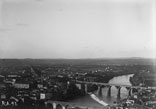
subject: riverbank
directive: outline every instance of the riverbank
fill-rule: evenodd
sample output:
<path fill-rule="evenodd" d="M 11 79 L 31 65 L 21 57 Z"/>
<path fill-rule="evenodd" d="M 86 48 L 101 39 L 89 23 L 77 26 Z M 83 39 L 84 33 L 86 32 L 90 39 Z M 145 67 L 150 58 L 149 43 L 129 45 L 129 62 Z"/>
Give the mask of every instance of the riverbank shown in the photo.
<path fill-rule="evenodd" d="M 137 72 L 139 73 L 135 74 L 131 77 L 130 76 L 130 81 L 133 86 L 139 86 L 137 85 L 148 86 L 149 87 L 156 86 L 156 77 L 154 73 L 144 72 Z"/>

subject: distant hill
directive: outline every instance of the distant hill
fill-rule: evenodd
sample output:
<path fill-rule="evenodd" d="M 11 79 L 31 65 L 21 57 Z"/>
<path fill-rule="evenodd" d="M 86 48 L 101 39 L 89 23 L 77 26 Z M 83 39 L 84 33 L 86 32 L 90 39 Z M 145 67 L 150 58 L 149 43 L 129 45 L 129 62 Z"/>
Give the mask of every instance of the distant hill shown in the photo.
<path fill-rule="evenodd" d="M 61 65 L 59 64 L 81 65 L 105 65 L 103 64 L 108 65 L 115 65 L 113 64 L 120 65 L 153 65 L 155 60 L 154 59 L 140 58 L 116 58 L 112 59 L 110 58 L 108 59 L 0 59 L 0 67 L 8 66 L 12 66 L 17 65 L 15 66 L 26 65 L 48 65 L 46 64 L 53 65 L 57 64 Z"/>
<path fill-rule="evenodd" d="M 17 66 L 20 65 L 18 66 L 24 65 L 24 62 L 22 60 L 18 59 L 0 59 L 0 67 L 14 66 L 17 65 Z"/>

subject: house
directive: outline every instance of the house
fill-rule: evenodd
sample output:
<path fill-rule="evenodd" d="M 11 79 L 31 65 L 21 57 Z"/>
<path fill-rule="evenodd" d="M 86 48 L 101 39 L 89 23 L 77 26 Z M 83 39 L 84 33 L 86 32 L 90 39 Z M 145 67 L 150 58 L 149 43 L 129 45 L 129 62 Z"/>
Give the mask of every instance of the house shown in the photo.
<path fill-rule="evenodd" d="M 15 83 L 12 85 L 16 88 L 21 89 L 29 89 L 29 84 L 27 83 Z"/>

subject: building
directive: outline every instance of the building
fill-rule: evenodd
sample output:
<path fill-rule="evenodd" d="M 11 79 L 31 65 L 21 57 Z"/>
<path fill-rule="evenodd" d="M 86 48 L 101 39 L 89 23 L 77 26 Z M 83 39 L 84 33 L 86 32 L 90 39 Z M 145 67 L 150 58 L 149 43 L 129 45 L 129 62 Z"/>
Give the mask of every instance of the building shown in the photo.
<path fill-rule="evenodd" d="M 16 83 L 12 85 L 15 86 L 13 87 L 20 89 L 29 89 L 29 84 L 27 83 Z"/>

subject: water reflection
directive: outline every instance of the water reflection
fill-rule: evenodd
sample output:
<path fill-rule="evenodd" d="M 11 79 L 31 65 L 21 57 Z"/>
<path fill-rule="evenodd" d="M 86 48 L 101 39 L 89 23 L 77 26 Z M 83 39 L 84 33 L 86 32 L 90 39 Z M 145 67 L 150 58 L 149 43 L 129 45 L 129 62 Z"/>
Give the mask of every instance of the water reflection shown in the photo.
<path fill-rule="evenodd" d="M 129 74 L 131 75 L 127 75 L 115 77 L 109 81 L 110 84 L 114 84 L 125 85 L 131 85 L 130 80 L 129 82 L 129 78 L 133 76 L 135 74 Z"/>

